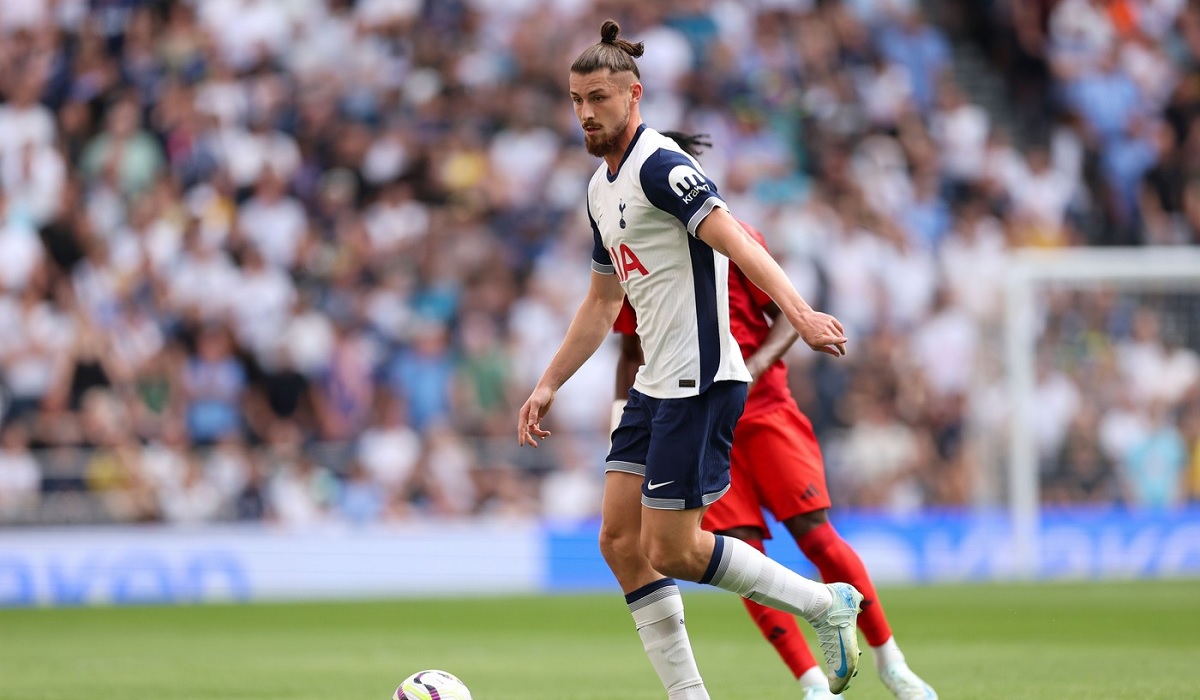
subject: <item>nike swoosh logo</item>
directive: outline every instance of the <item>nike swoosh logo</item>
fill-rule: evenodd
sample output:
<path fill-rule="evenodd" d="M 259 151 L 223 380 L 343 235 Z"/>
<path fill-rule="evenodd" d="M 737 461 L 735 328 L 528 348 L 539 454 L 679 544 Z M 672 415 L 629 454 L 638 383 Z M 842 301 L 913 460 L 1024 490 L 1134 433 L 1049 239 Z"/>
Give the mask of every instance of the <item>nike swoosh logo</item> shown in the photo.
<path fill-rule="evenodd" d="M 844 678 L 848 671 L 848 666 L 844 644 L 839 635 L 840 659 L 840 667 L 835 670 L 835 675 L 839 678 Z"/>
<path fill-rule="evenodd" d="M 652 482 L 648 482 L 646 486 L 647 490 L 654 490 L 660 487 L 668 485 L 674 483 L 674 480 L 671 481 L 663 482 L 656 484 Z"/>

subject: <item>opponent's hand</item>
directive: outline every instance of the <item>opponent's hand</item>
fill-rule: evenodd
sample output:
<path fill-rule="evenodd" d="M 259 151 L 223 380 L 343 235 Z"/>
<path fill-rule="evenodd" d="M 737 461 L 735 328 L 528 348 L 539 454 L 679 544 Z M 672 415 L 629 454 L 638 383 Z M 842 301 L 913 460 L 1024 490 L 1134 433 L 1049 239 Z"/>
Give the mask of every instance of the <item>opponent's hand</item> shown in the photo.
<path fill-rule="evenodd" d="M 538 386 L 520 409 L 517 431 L 519 446 L 529 445 L 535 448 L 539 447 L 538 440 L 551 436 L 551 431 L 540 429 L 540 421 L 549 410 L 553 402 L 555 393 L 547 387 Z"/>
<path fill-rule="evenodd" d="M 811 349 L 837 357 L 846 355 L 845 346 L 848 340 L 844 333 L 844 329 L 841 323 L 833 316 L 814 310 L 804 314 L 800 318 L 791 321 L 801 338 Z"/>

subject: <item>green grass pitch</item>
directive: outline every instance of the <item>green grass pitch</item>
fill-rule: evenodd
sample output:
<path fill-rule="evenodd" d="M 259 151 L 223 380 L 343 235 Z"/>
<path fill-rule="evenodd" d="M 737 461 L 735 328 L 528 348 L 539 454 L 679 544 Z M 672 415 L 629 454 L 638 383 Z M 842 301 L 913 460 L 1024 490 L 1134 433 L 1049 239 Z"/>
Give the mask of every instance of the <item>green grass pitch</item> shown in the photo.
<path fill-rule="evenodd" d="M 478 700 L 662 700 L 665 696 L 643 654 L 620 595 L 608 595 L 141 608 L 26 609 L 0 611 L 0 700 L 385 700 L 405 674 L 425 668 L 444 668 L 464 678 Z M 881 596 L 909 662 L 948 700 L 989 699 L 1200 698 L 1200 580 L 1142 583 L 942 586 L 882 589 Z M 799 697 L 792 680 L 731 594 L 685 590 L 689 630 L 713 700 L 772 700 Z M 860 675 L 845 697 L 880 700 L 888 697 L 865 650 Z"/>

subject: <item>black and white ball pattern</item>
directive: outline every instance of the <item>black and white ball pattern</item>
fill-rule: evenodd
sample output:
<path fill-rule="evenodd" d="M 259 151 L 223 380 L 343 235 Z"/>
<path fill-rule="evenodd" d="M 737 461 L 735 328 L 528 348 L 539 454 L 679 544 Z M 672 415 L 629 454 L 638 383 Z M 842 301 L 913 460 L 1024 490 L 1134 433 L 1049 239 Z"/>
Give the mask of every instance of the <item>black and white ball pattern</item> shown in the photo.
<path fill-rule="evenodd" d="M 393 695 L 393 700 L 472 700 L 470 692 L 462 681 L 452 674 L 445 671 L 432 669 L 416 672 L 402 682 Z"/>

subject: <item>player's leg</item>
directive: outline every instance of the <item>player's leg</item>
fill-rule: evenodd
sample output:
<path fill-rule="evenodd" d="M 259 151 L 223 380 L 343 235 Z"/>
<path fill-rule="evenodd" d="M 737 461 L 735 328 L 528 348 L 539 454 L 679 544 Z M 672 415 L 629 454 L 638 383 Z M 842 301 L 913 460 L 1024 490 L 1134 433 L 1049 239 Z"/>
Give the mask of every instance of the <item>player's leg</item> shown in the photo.
<path fill-rule="evenodd" d="M 639 540 L 641 525 L 641 507 L 640 502 L 642 477 L 630 473 L 610 470 L 605 473 L 605 486 L 603 496 L 599 546 L 603 557 L 616 578 L 624 593 L 628 593 L 664 577 L 659 572 L 655 571 L 641 549 Z"/>
<path fill-rule="evenodd" d="M 854 586 L 864 597 L 858 624 L 872 649 L 875 662 L 885 683 L 897 697 L 905 699 L 935 698 L 937 694 L 908 668 L 896 643 L 871 579 L 861 559 L 855 551 L 837 532 L 828 519 L 829 501 L 821 452 L 810 422 L 797 408 L 790 406 L 756 418 L 751 427 L 753 433 L 748 441 L 754 463 L 753 470 L 767 509 L 781 519 L 803 553 L 816 566 L 824 581 L 844 581 Z"/>
<path fill-rule="evenodd" d="M 744 597 L 743 603 L 749 615 L 764 637 L 773 647 L 803 689 L 816 688 L 828 691 L 829 685 L 824 673 L 818 664 L 801 632 L 794 616 L 786 612 L 762 605 Z M 720 535 L 737 538 L 764 553 L 763 531 L 753 527 L 736 527 L 714 532 Z M 725 503 L 726 495 L 718 504 Z"/>
<path fill-rule="evenodd" d="M 699 528 L 705 505 L 715 501 L 729 488 L 729 454 L 735 426 L 745 399 L 746 385 L 734 382 L 717 382 L 701 396 L 665 401 L 656 413 L 646 462 L 647 478 L 643 486 L 642 547 L 653 568 L 669 576 L 711 584 L 763 604 L 796 614 L 812 623 L 825 652 L 831 689 L 836 693 L 847 687 L 857 668 L 858 644 L 855 622 L 861 595 L 847 584 L 825 585 L 805 578 L 775 562 L 756 549 L 736 539 L 714 535 Z"/>
<path fill-rule="evenodd" d="M 642 516 L 642 543 L 653 567 L 669 576 L 711 585 L 734 592 L 753 601 L 803 617 L 812 624 L 821 644 L 827 663 L 826 675 L 832 692 L 841 693 L 856 673 L 859 654 L 856 621 L 861 596 L 851 585 L 843 583 L 825 584 L 810 580 L 783 566 L 749 545 L 735 538 L 714 535 L 699 528 L 700 509 L 680 511 L 646 508 Z"/>
<path fill-rule="evenodd" d="M 744 464 L 744 470 L 753 476 L 765 508 L 781 520 L 804 554 L 816 566 L 824 581 L 843 581 L 854 585 L 864 597 L 858 624 L 870 645 L 880 645 L 892 635 L 878 602 L 874 587 L 860 559 L 829 523 L 827 513 L 830 506 L 822 455 L 810 422 L 793 404 L 744 421 L 739 427 L 739 438 L 744 438 L 738 455 Z"/>
<path fill-rule="evenodd" d="M 936 692 L 910 669 L 895 639 L 867 569 L 855 550 L 840 535 L 829 521 L 826 508 L 784 519 L 784 524 L 805 555 L 818 569 L 825 580 L 846 581 L 855 586 L 864 596 L 859 625 L 872 650 L 874 661 L 883 683 L 899 700 L 933 700 L 937 698 Z"/>
<path fill-rule="evenodd" d="M 846 581 L 854 585 L 864 596 L 859 621 L 859 626 L 870 646 L 880 646 L 893 635 L 880 604 L 872 581 L 861 559 L 849 544 L 837 532 L 829 521 L 826 507 L 786 518 L 782 523 L 795 540 L 801 551 L 816 567 L 824 580 Z"/>
<path fill-rule="evenodd" d="M 671 700 L 709 700 L 696 665 L 684 622 L 682 599 L 675 581 L 654 570 L 640 547 L 641 496 L 645 470 L 645 446 L 649 439 L 641 425 L 650 409 L 642 402 L 631 398 L 632 408 L 627 411 L 627 419 L 613 434 L 613 449 L 609 456 L 603 497 L 600 542 L 601 552 L 621 587 L 645 651 Z"/>
<path fill-rule="evenodd" d="M 702 529 L 728 537 L 734 537 L 765 553 L 763 542 L 768 533 L 753 472 L 747 468 L 746 456 L 752 443 L 744 433 L 744 427 L 752 425 L 753 421 L 744 416 L 737 425 L 731 450 L 730 489 L 708 508 L 702 520 Z M 747 598 L 742 598 L 744 605 L 750 617 L 765 638 L 774 648 L 806 693 L 824 691 L 828 697 L 828 681 L 809 648 L 794 616 L 786 612 L 762 605 Z"/>

